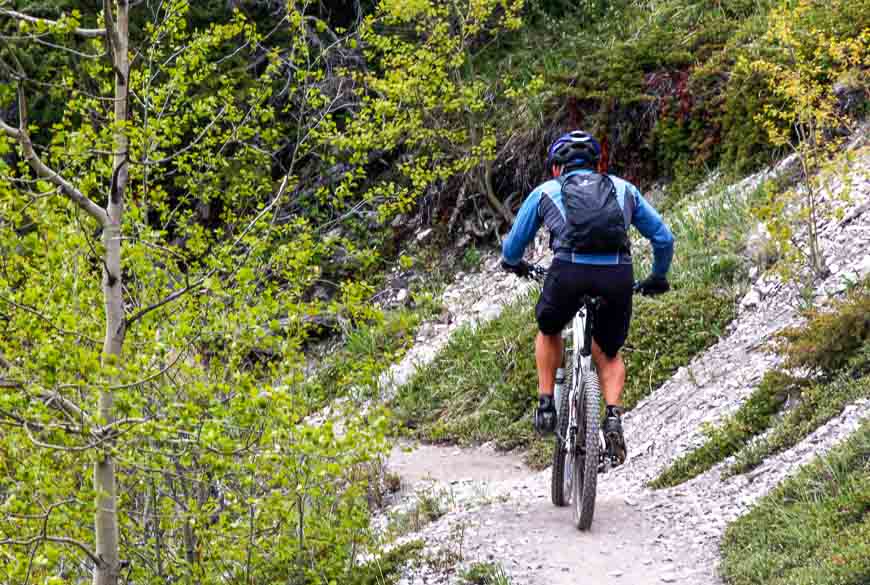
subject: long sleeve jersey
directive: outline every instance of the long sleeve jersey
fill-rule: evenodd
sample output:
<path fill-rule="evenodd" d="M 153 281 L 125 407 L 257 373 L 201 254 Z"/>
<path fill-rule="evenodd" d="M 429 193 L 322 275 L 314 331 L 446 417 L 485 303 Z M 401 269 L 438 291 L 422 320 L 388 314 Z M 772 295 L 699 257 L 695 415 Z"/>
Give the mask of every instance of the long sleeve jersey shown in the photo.
<path fill-rule="evenodd" d="M 551 242 L 558 241 L 566 226 L 566 215 L 562 196 L 561 183 L 557 180 L 550 180 L 540 185 L 528 195 L 521 208 L 512 229 L 503 243 L 502 255 L 507 263 L 515 264 L 520 261 L 526 248 L 542 225 L 546 225 L 551 234 Z M 665 276 L 669 270 L 673 255 L 674 237 L 658 213 L 646 200 L 632 183 L 609 174 L 616 189 L 618 203 L 622 209 L 627 226 L 632 224 L 652 244 L 654 256 L 652 273 L 657 276 Z M 631 261 L 630 253 L 594 254 L 581 254 L 557 251 L 555 258 L 581 264 L 612 265 Z M 590 173 L 589 169 L 568 172 L 563 178 L 579 173 Z"/>

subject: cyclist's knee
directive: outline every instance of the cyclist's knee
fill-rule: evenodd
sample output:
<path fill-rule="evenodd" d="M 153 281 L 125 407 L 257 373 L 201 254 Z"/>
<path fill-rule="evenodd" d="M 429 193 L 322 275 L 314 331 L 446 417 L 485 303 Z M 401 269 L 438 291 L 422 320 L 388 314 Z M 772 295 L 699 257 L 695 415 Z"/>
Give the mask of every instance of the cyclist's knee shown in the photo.
<path fill-rule="evenodd" d="M 620 348 L 619 346 L 603 345 L 597 339 L 593 338 L 592 351 L 594 356 L 599 359 L 609 362 L 619 359 L 621 357 L 619 352 Z"/>

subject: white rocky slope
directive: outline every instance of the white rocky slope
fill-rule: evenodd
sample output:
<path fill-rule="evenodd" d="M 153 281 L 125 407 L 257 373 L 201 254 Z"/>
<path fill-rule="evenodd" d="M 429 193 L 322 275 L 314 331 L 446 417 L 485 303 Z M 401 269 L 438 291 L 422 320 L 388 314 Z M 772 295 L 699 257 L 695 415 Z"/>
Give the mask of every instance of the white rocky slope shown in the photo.
<path fill-rule="evenodd" d="M 500 269 L 500 255 L 489 253 L 482 259 L 480 271 L 457 275 L 455 282 L 446 289 L 442 297 L 443 310 L 440 318 L 423 324 L 419 329 L 414 344 L 399 363 L 393 365 L 380 377 L 381 392 L 384 400 L 392 399 L 397 389 L 409 380 L 418 367 L 430 363 L 447 344 L 452 333 L 462 326 L 476 326 L 497 317 L 503 308 L 535 286 L 531 281 L 519 278 Z M 549 265 L 550 255 L 542 233 L 538 235 L 527 255 L 531 262 Z"/>
<path fill-rule="evenodd" d="M 800 320 L 795 290 L 764 276 L 754 283 L 726 335 L 624 417 L 630 457 L 624 466 L 599 478 L 599 493 L 592 531 L 583 534 L 572 528 L 570 509 L 555 509 L 549 502 L 549 471 L 530 473 L 514 458 L 484 449 L 429 448 L 394 455 L 391 465 L 411 486 L 397 508 L 412 506 L 415 491 L 423 490 L 439 495 L 449 511 L 437 521 L 405 539 L 423 538 L 430 555 L 439 556 L 439 551 L 461 552 L 462 562 L 427 564 L 405 577 L 404 583 L 458 583 L 457 569 L 476 561 L 497 561 L 508 571 L 514 584 L 630 583 L 637 585 L 674 582 L 693 585 L 720 584 L 716 571 L 719 541 L 725 525 L 805 463 L 844 439 L 870 414 L 870 400 L 856 403 L 790 450 L 770 458 L 750 473 L 723 480 L 720 475 L 725 463 L 678 487 L 653 492 L 644 485 L 680 456 L 703 442 L 703 424 L 718 422 L 736 410 L 766 372 L 779 362 L 765 347 L 775 332 Z M 821 241 L 832 273 L 818 288 L 817 302 L 845 290 L 847 284 L 870 272 L 870 155 L 865 147 L 851 166 L 852 201 L 846 219 L 825 225 Z M 430 357 L 436 353 L 425 348 L 415 355 Z M 406 379 L 414 366 L 406 364 L 401 376 Z M 830 188 L 836 193 L 841 187 L 835 179 Z"/>

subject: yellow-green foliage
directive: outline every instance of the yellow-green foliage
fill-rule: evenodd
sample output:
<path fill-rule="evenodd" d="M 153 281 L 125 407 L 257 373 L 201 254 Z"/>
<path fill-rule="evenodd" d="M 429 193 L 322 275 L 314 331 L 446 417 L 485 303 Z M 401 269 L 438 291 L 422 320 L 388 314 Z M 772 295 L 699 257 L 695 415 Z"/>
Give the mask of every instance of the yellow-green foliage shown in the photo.
<path fill-rule="evenodd" d="M 402 1 L 384 0 L 373 13 L 365 17 L 358 32 L 370 65 L 365 70 L 344 72 L 354 83 L 361 106 L 344 126 L 328 123 L 318 130 L 319 137 L 337 147 L 331 161 L 345 160 L 356 166 L 335 191 L 339 196 L 352 192 L 361 178 L 362 167 L 372 152 L 401 150 L 413 152 L 415 156 L 399 161 L 392 176 L 369 187 L 365 194 L 383 220 L 410 208 L 432 183 L 469 173 L 494 156 L 496 137 L 488 112 L 491 87 L 473 74 L 470 61 L 474 44 L 505 31 L 517 30 L 521 25 L 522 0 L 473 0 L 458 3 L 429 0 Z M 504 96 L 518 97 L 518 88 L 508 85 Z"/>
<path fill-rule="evenodd" d="M 808 142 L 807 147 L 817 147 L 822 140 L 822 133 L 842 122 L 838 110 L 834 84 L 838 82 L 856 82 L 864 74 L 862 69 L 870 65 L 870 27 L 866 27 L 853 36 L 842 36 L 830 26 L 831 20 L 826 14 L 844 14 L 850 0 L 833 0 L 821 3 L 816 0 L 798 0 L 783 3 L 772 9 L 768 16 L 768 28 L 762 40 L 768 57 L 739 56 L 736 71 L 750 70 L 761 74 L 772 93 L 781 99 L 766 105 L 754 119 L 768 131 L 771 142 L 777 146 L 797 148 L 800 144 Z"/>
<path fill-rule="evenodd" d="M 834 0 L 821 5 L 815 0 L 799 0 L 795 2 L 785 2 L 773 9 L 768 16 L 768 29 L 763 38 L 766 55 L 739 56 L 736 67 L 738 74 L 748 71 L 761 76 L 773 98 L 754 117 L 755 122 L 764 128 L 772 145 L 797 152 L 801 166 L 801 178 L 797 187 L 773 195 L 758 211 L 759 217 L 766 222 L 784 260 L 778 267 L 787 276 L 794 276 L 796 264 L 807 265 L 815 275 L 823 274 L 825 266 L 819 247 L 818 234 L 820 222 L 832 212 L 821 203 L 824 176 L 822 172 L 842 141 L 830 135 L 832 131 L 848 124 L 839 111 L 835 83 L 866 86 L 866 70 L 870 62 L 870 26 L 851 35 L 842 35 L 832 28 L 830 14 L 843 14 L 852 3 L 847 0 Z M 799 243 L 795 235 L 804 231 L 804 241 Z M 836 194 L 848 198 L 848 192 Z"/>
<path fill-rule="evenodd" d="M 773 0 L 722 2 L 687 2 L 683 0 L 572 3 L 572 11 L 557 0 L 540 0 L 532 6 L 542 8 L 507 46 L 501 46 L 489 65 L 493 79 L 544 74 L 546 81 L 541 92 L 548 106 L 532 123 L 538 132 L 541 120 L 554 126 L 579 124 L 608 138 L 612 171 L 645 181 L 673 177 L 677 197 L 688 192 L 704 175 L 704 169 L 721 164 L 742 174 L 781 156 L 783 145 L 774 143 L 756 116 L 768 110 L 789 106 L 765 73 L 750 66 L 755 61 L 766 61 L 782 71 L 793 71 L 791 49 L 768 37 L 778 33 L 768 19 L 793 20 L 796 42 L 806 54 L 815 54 L 818 43 L 809 32 L 816 31 L 835 45 L 828 54 L 861 40 L 868 13 L 867 0 L 811 1 L 805 10 Z M 817 81 L 828 93 L 838 81 L 856 88 L 867 87 L 859 69 L 840 78 L 837 64 L 819 56 Z M 510 131 L 526 123 L 506 109 L 504 126 Z"/>

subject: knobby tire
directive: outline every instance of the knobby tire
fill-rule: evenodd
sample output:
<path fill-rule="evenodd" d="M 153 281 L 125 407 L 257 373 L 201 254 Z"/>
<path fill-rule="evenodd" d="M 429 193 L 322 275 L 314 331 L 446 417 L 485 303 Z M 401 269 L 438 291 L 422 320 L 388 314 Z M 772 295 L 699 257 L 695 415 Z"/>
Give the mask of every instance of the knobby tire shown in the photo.
<path fill-rule="evenodd" d="M 588 530 L 592 524 L 596 494 L 600 444 L 599 435 L 600 386 L 599 379 L 594 367 L 582 377 L 584 386 L 580 399 L 584 401 L 581 405 L 582 416 L 580 432 L 578 436 L 578 452 L 574 459 L 573 486 L 573 502 L 574 522 L 579 530 Z M 579 451 L 581 444 L 585 449 L 585 455 L 581 456 Z"/>
<path fill-rule="evenodd" d="M 558 507 L 563 507 L 568 505 L 571 495 L 570 491 L 566 493 L 565 488 L 565 480 L 567 453 L 564 442 L 567 437 L 570 414 L 569 409 L 569 397 L 571 393 L 573 374 L 573 363 L 571 359 L 572 353 L 566 352 L 563 362 L 564 372 L 564 382 L 560 399 L 559 412 L 557 431 L 554 442 L 554 450 L 551 480 L 551 495 L 552 503 Z"/>

